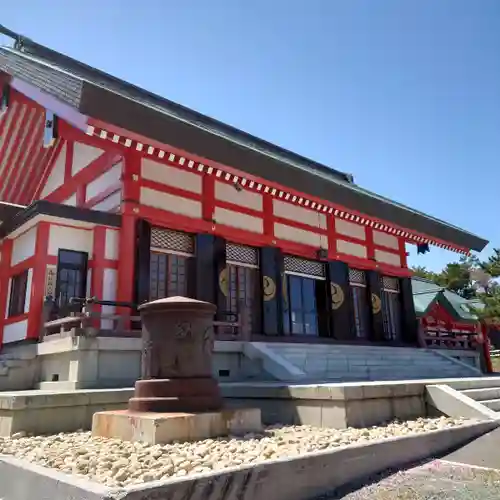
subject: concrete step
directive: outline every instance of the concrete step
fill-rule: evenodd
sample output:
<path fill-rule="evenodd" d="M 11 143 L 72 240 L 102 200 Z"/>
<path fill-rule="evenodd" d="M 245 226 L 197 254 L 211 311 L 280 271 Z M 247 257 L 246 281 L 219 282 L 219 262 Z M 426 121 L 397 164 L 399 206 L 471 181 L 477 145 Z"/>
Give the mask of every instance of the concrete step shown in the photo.
<path fill-rule="evenodd" d="M 461 392 L 468 397 L 477 401 L 483 401 L 495 399 L 500 399 L 500 386 L 496 387 L 492 387 L 472 389 L 468 389 L 460 391 Z"/>
<path fill-rule="evenodd" d="M 7 376 L 9 371 L 9 368 L 4 366 L 0 366 L 0 376 Z"/>
<path fill-rule="evenodd" d="M 461 391 L 468 389 L 476 389 L 496 387 L 500 387 L 500 377 L 496 376 L 487 377 L 483 376 L 470 377 L 470 376 L 461 380 L 449 381 L 449 386 L 456 390 Z"/>
<path fill-rule="evenodd" d="M 482 404 L 490 409 L 494 411 L 500 411 L 500 399 L 490 399 L 492 400 L 487 400 L 481 401 L 481 405 Z"/>

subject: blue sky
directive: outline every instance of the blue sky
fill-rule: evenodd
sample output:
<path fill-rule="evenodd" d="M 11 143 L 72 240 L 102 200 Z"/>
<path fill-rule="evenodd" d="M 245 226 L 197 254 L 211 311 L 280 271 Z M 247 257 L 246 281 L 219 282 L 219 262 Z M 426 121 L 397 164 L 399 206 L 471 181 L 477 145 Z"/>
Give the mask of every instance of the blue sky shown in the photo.
<path fill-rule="evenodd" d="M 25 0 L 21 2 L 2 2 L 1 23 L 59 51 L 287 148 L 341 170 L 353 173 L 358 184 L 490 239 L 490 247 L 500 246 L 500 235 L 497 227 L 500 174 L 500 6 L 499 0 L 191 0 L 105 0 Z M 438 269 L 457 255 L 435 249 L 424 256 L 417 256 L 413 246 L 410 263 Z"/>

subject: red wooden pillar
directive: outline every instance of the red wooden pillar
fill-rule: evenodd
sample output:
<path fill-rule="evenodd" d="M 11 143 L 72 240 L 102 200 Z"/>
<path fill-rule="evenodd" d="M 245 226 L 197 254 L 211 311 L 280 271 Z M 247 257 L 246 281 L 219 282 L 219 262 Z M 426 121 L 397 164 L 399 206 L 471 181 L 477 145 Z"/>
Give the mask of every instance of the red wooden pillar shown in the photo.
<path fill-rule="evenodd" d="M 408 268 L 407 261 L 407 257 L 406 246 L 404 238 L 400 237 L 398 240 L 399 247 L 399 251 L 401 262 L 401 267 L 405 269 Z"/>
<path fill-rule="evenodd" d="M 39 338 L 43 311 L 43 304 L 45 291 L 46 271 L 48 263 L 48 250 L 50 227 L 50 223 L 42 221 L 38 223 L 37 230 L 32 279 L 30 301 L 30 306 L 28 316 L 27 339 L 35 339 Z"/>
<path fill-rule="evenodd" d="M 205 173 L 202 178 L 202 191 L 203 195 L 202 204 L 202 216 L 203 220 L 213 223 L 215 204 L 215 176 L 209 175 Z"/>
<path fill-rule="evenodd" d="M 267 193 L 262 193 L 263 201 L 263 228 L 265 236 L 266 236 L 272 240 L 274 237 L 274 213 L 273 200 L 272 196 Z"/>
<path fill-rule="evenodd" d="M 90 295 L 99 300 L 103 300 L 104 278 L 105 261 L 106 239 L 106 227 L 100 226 L 95 226 L 93 233 L 93 244 L 91 270 L 91 278 Z M 101 313 L 102 309 L 101 305 L 95 305 L 91 308 L 97 313 Z M 95 325 L 96 327 L 100 328 L 100 321 L 98 320 Z"/>
<path fill-rule="evenodd" d="M 0 351 L 3 341 L 3 330 L 5 323 L 6 309 L 8 297 L 8 282 L 10 277 L 9 274 L 11 260 L 13 241 L 9 239 L 4 239 L 0 249 L 0 255 L 1 259 L 0 264 Z"/>
<path fill-rule="evenodd" d="M 117 286 L 117 301 L 129 302 L 133 302 L 134 298 L 135 266 L 136 252 L 136 241 L 137 221 L 140 214 L 140 187 L 139 183 L 141 171 L 141 155 L 135 152 L 131 151 L 124 156 L 124 165 L 122 177 L 123 185 L 122 210 L 122 223 L 120 231 L 119 242 L 120 253 L 118 265 Z M 117 314 L 127 315 L 131 312 L 129 308 L 117 308 Z M 126 329 L 130 322 L 126 322 Z"/>
<path fill-rule="evenodd" d="M 327 223 L 327 227 L 328 249 L 328 254 L 329 260 L 335 259 L 337 255 L 337 236 L 335 222 L 335 218 L 333 214 L 326 215 Z"/>
<path fill-rule="evenodd" d="M 373 233 L 373 228 L 367 226 L 366 229 L 366 238 L 367 258 L 368 260 L 375 261 L 375 247 Z"/>

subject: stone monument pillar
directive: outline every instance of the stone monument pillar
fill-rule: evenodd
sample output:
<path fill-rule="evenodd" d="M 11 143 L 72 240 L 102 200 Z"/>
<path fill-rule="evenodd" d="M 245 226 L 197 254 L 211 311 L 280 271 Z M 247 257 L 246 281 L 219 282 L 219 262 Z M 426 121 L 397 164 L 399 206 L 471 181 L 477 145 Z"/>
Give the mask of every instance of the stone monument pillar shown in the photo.
<path fill-rule="evenodd" d="M 134 411 L 167 412 L 185 412 L 216 411 L 222 409 L 222 402 L 217 381 L 212 377 L 213 321 L 216 307 L 208 303 L 182 297 L 175 297 L 156 300 L 139 307 L 143 327 L 142 380 L 136 382 L 134 396 L 129 402 L 129 410 Z"/>
<path fill-rule="evenodd" d="M 128 410 L 98 412 L 93 415 L 92 435 L 135 441 L 142 441 L 155 444 L 181 440 L 202 439 L 238 433 L 257 432 L 262 429 L 260 409 L 224 409 L 217 380 L 212 376 L 212 357 L 214 340 L 213 323 L 216 308 L 212 304 L 182 297 L 174 297 L 157 300 L 140 306 L 143 345 L 142 358 L 142 379 L 135 383 L 134 397 L 129 400 Z"/>

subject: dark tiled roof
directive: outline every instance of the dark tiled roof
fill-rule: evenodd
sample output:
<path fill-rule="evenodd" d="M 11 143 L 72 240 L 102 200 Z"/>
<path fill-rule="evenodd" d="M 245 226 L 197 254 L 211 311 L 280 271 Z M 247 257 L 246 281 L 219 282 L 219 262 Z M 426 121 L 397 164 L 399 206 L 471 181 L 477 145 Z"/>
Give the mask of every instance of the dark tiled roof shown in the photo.
<path fill-rule="evenodd" d="M 474 306 L 474 301 L 467 300 L 455 293 L 440 286 L 429 280 L 418 277 L 412 277 L 412 288 L 415 308 L 417 315 L 425 315 L 432 304 L 437 301 L 441 303 L 449 312 L 459 320 L 469 322 L 473 322 L 477 321 L 477 317 L 468 306 Z"/>
<path fill-rule="evenodd" d="M 19 53 L 6 48 L 0 48 L 0 68 L 5 72 L 13 76 L 20 78 L 76 108 L 79 107 L 83 85 L 82 79 L 62 71 L 58 68 L 53 68 L 32 58 L 26 57 L 19 57 Z"/>
<path fill-rule="evenodd" d="M 473 234 L 366 190 L 354 184 L 350 175 L 340 172 L 279 147 L 130 84 L 96 69 L 26 39 L 22 39 L 22 50 L 6 48 L 0 49 L 0 70 L 22 78 L 80 110 L 84 114 L 160 142 L 193 152 L 200 156 L 238 169 L 245 172 L 382 220 L 458 246 L 480 251 L 487 245 L 487 241 Z"/>

